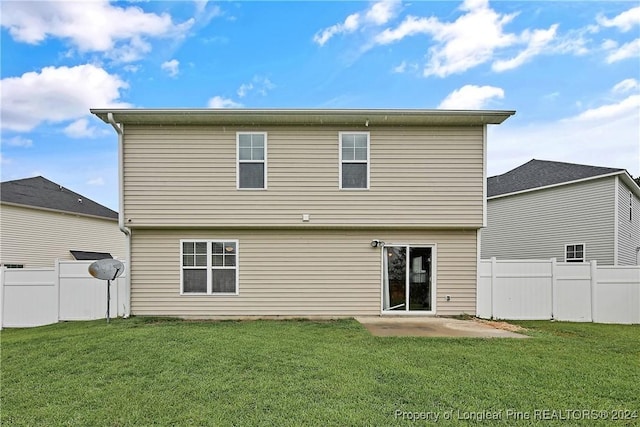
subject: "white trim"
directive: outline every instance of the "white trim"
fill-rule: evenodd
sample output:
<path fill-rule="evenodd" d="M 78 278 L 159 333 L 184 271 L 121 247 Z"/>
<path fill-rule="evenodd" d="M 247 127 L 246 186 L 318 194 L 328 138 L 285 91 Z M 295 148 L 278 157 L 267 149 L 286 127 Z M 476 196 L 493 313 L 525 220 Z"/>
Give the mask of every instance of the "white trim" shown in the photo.
<path fill-rule="evenodd" d="M 236 189 L 244 191 L 263 191 L 268 189 L 267 179 L 268 175 L 267 171 L 268 165 L 267 159 L 268 145 L 268 140 L 267 132 L 249 131 L 240 131 L 236 133 Z M 239 183 L 240 173 L 239 144 L 239 135 L 256 135 L 263 135 L 264 139 L 264 160 L 243 160 L 242 163 L 261 163 L 264 165 L 263 176 L 263 188 L 241 188 Z"/>
<path fill-rule="evenodd" d="M 370 189 L 370 172 L 371 168 L 370 155 L 370 149 L 371 145 L 370 132 L 366 131 L 339 131 L 339 162 L 338 166 L 339 174 L 339 189 L 347 191 L 365 191 Z M 363 163 L 367 165 L 366 188 L 343 188 L 342 183 L 342 167 L 343 163 L 342 154 L 342 144 L 343 146 L 342 137 L 344 135 L 361 135 L 364 134 L 367 136 L 367 157 L 366 161 L 347 161 L 350 163 Z"/>
<path fill-rule="evenodd" d="M 437 243 L 385 243 L 381 253 L 381 285 L 380 289 L 381 293 L 380 305 L 381 315 L 386 316 L 405 316 L 407 315 L 418 316 L 422 315 L 431 316 L 435 315 L 437 311 Z M 384 247 L 401 247 L 407 250 L 411 248 L 431 248 L 431 310 L 427 311 L 417 310 L 413 311 L 409 310 L 409 305 L 405 302 L 405 310 L 401 311 L 392 311 L 384 309 L 383 299 L 382 295 L 384 291 Z M 410 276 L 409 265 L 406 266 L 405 291 L 405 301 L 409 300 L 409 287 L 407 286 Z M 409 260 L 407 252 L 407 262 Z"/>
<path fill-rule="evenodd" d="M 586 243 L 582 242 L 578 243 L 573 243 L 565 244 L 564 251 L 564 262 L 569 262 L 576 263 L 581 262 L 585 263 L 587 258 L 586 249 Z M 567 258 L 567 250 L 568 246 L 579 246 L 577 245 L 582 245 L 583 249 L 583 254 L 582 261 L 568 261 Z"/>
<path fill-rule="evenodd" d="M 481 269 L 481 239 L 482 229 L 477 229 L 477 238 L 476 242 L 477 246 L 476 251 L 477 252 L 476 257 L 477 257 L 476 262 L 476 272 L 475 295 L 475 311 L 476 309 L 475 315 L 478 316 L 478 286 L 480 282 L 481 274 L 480 267 Z"/>
<path fill-rule="evenodd" d="M 487 165 L 487 125 L 483 125 L 483 169 L 482 178 L 483 186 L 482 184 L 483 194 L 483 217 L 482 226 L 487 228 Z"/>
<path fill-rule="evenodd" d="M 523 190 L 514 192 L 497 195 L 488 197 L 487 200 L 490 200 L 507 197 L 520 194 L 536 191 L 567 185 L 584 182 L 609 177 L 622 175 L 627 174 L 625 170 L 614 172 L 607 174 L 600 175 L 582 179 L 570 181 L 538 187 Z"/>
<path fill-rule="evenodd" d="M 180 261 L 180 296 L 207 296 L 211 297 L 224 296 L 239 296 L 239 240 L 237 239 L 214 238 L 206 239 L 190 239 L 180 239 L 179 243 Z M 185 267 L 183 265 L 183 243 L 186 242 L 202 243 L 203 242 L 207 243 L 207 265 L 205 266 L 207 273 L 207 293 L 185 292 L 183 290 L 183 276 L 182 272 Z M 235 242 L 235 266 L 231 267 L 219 266 L 214 267 L 217 269 L 226 269 L 228 270 L 235 269 L 235 292 L 215 293 L 212 292 L 212 283 L 210 275 L 213 268 L 211 261 L 212 254 L 211 251 L 211 243 L 215 242 L 219 243 L 230 242 Z"/>
<path fill-rule="evenodd" d="M 617 175 L 615 178 L 614 207 L 614 228 L 613 257 L 613 264 L 614 266 L 618 265 L 618 260 L 619 230 L 619 178 Z"/>

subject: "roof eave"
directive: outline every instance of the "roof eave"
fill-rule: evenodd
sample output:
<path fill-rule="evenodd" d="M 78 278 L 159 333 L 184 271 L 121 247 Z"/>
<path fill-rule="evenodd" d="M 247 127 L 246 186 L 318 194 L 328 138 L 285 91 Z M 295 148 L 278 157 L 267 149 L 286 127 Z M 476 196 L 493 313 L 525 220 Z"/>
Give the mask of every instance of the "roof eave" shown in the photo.
<path fill-rule="evenodd" d="M 635 182 L 626 170 L 622 169 L 621 170 L 610 173 L 595 176 L 576 180 L 568 181 L 560 183 L 538 187 L 518 191 L 496 195 L 487 197 L 487 200 L 491 200 L 508 197 L 521 194 L 567 185 L 590 181 L 593 180 L 620 175 L 622 179 L 636 196 L 636 197 L 640 198 L 640 188 Z"/>
<path fill-rule="evenodd" d="M 380 126 L 473 125 L 500 124 L 516 112 L 511 110 L 446 110 L 392 109 L 91 109 L 90 111 L 106 123 L 109 123 L 108 116 L 110 112 L 116 122 L 124 124 L 153 125 L 316 125 L 363 126 Z"/>
<path fill-rule="evenodd" d="M 83 213 L 67 210 L 58 209 L 50 208 L 34 205 L 11 202 L 2 200 L 0 203 L 5 205 L 44 211 L 49 212 L 70 215 L 111 221 L 118 221 L 118 217 L 110 217 L 106 216 Z"/>

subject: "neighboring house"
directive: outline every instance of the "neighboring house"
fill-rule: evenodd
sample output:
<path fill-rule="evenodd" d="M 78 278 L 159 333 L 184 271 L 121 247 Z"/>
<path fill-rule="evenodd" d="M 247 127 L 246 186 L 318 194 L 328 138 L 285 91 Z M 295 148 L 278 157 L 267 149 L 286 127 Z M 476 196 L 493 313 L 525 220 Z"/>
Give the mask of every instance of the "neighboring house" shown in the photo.
<path fill-rule="evenodd" d="M 503 122 L 513 111 L 361 110 L 100 110 L 91 111 L 113 127 L 119 135 L 121 186 L 121 225 L 131 238 L 131 313 L 136 315 L 209 316 L 340 316 L 392 314 L 475 314 L 479 249 L 478 235 L 485 219 L 486 126 Z"/>
<path fill-rule="evenodd" d="M 609 168 L 549 161 L 532 160 L 527 163 L 502 175 L 488 178 L 488 227 L 482 231 L 482 258 L 515 259 L 527 259 L 556 258 L 558 262 L 586 262 L 594 260 L 603 265 L 639 265 L 638 252 L 640 248 L 640 188 L 624 169 Z"/>
<path fill-rule="evenodd" d="M 42 177 L 38 177 L 2 182 L 0 189 L 0 233 L 1 241 L 0 262 L 3 266 L 15 268 L 28 267 L 52 267 L 56 259 L 93 259 L 113 256 L 123 258 L 126 254 L 126 240 L 123 234 L 119 231 L 116 212 L 89 199 Z"/>

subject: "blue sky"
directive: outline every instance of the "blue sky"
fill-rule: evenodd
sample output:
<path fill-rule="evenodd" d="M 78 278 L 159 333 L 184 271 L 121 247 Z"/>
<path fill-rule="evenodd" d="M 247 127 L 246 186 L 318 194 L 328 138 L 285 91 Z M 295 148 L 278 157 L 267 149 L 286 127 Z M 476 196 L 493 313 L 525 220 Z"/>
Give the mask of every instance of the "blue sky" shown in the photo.
<path fill-rule="evenodd" d="M 640 175 L 640 6 L 638 2 L 586 1 L 534 2 L 468 0 L 463 2 L 337 1 L 308 2 L 230 1 L 144 1 L 119 2 L 93 1 L 1 1 L 1 176 L 3 181 L 41 175 L 117 210 L 117 137 L 112 128 L 90 115 L 89 108 L 128 107 L 153 108 L 387 108 L 514 109 L 518 113 L 503 124 L 489 129 L 488 175 L 501 174 L 533 158 L 624 168 L 635 177 Z"/>

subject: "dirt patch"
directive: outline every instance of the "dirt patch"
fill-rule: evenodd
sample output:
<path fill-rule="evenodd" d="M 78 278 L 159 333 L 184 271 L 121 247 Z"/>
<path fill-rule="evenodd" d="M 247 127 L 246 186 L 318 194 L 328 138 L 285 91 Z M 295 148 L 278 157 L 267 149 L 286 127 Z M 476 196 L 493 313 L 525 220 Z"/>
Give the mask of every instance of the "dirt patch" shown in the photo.
<path fill-rule="evenodd" d="M 503 321 L 497 321 L 487 320 L 478 318 L 474 318 L 475 321 L 492 327 L 498 329 L 504 330 L 512 332 L 522 332 L 528 330 L 518 325 L 511 324 Z"/>

